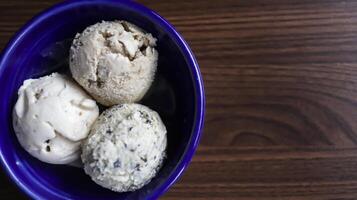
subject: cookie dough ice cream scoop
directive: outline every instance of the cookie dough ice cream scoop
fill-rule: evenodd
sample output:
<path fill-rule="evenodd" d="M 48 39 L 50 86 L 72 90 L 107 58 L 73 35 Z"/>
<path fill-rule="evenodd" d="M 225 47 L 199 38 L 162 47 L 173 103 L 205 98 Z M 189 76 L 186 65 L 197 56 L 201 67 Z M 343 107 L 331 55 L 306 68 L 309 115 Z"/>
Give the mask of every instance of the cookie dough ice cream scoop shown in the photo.
<path fill-rule="evenodd" d="M 124 103 L 130 103 L 139 101 L 145 94 L 149 88 L 154 78 L 157 67 L 158 54 L 154 47 L 156 46 L 156 39 L 149 33 L 147 33 L 138 27 L 126 21 L 104 21 L 88 27 L 81 33 L 76 35 L 70 50 L 70 69 L 74 79 L 94 97 L 101 104 L 108 106 Z"/>
<path fill-rule="evenodd" d="M 18 140 L 24 149 L 33 156 L 44 162 L 55 164 L 67 164 L 79 158 L 80 154 L 80 144 L 83 139 L 87 137 L 91 127 L 99 114 L 99 109 L 94 100 L 88 95 L 71 79 L 63 75 L 54 72 L 53 74 L 36 79 L 31 79 L 25 80 L 18 92 L 18 98 L 13 111 L 13 126 Z"/>
<path fill-rule="evenodd" d="M 112 107 L 103 112 L 95 123 L 88 137 L 83 144 L 81 157 L 84 164 L 85 172 L 98 184 L 113 191 L 122 192 L 133 191 L 142 187 L 150 181 L 156 174 L 160 168 L 165 157 L 165 153 L 167 142 L 166 133 L 166 129 L 158 114 L 145 106 L 137 104 L 125 104 Z"/>

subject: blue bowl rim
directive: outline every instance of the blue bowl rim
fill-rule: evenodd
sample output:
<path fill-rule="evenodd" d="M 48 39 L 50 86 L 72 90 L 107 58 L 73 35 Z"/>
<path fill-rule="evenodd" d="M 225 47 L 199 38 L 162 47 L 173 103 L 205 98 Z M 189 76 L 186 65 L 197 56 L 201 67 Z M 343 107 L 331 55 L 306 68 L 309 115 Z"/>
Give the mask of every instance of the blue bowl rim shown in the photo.
<path fill-rule="evenodd" d="M 204 121 L 205 109 L 205 100 L 203 83 L 201 74 L 199 68 L 199 66 L 191 50 L 183 38 L 168 21 L 155 12 L 144 6 L 135 2 L 129 1 L 101 0 L 94 0 L 90 1 L 86 0 L 79 0 L 77 1 L 67 1 L 53 5 L 53 6 L 43 11 L 34 17 L 24 25 L 20 29 L 10 40 L 4 49 L 2 55 L 0 55 L 0 75 L 3 73 L 5 61 L 9 55 L 13 50 L 17 43 L 21 41 L 23 36 L 44 19 L 51 15 L 62 11 L 68 8 L 84 5 L 102 3 L 114 4 L 124 6 L 128 8 L 139 12 L 146 17 L 162 27 L 172 38 L 179 47 L 186 58 L 188 58 L 190 70 L 194 82 L 195 98 L 195 110 L 194 125 L 190 139 L 181 159 L 175 169 L 163 184 L 151 194 L 150 199 L 156 199 L 166 192 L 170 186 L 174 184 L 182 174 L 191 160 L 199 143 L 202 131 Z M 43 199 L 33 190 L 36 190 L 24 184 L 18 179 L 5 159 L 1 147 L 0 150 L 0 163 L 15 184 L 26 194 L 32 198 L 37 199 Z"/>

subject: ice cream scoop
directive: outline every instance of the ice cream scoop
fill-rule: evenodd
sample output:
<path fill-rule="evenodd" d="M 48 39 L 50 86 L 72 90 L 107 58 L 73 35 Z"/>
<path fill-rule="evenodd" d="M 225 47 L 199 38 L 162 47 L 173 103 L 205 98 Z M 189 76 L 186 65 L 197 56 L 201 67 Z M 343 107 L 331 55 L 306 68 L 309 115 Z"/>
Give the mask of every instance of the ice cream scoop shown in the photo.
<path fill-rule="evenodd" d="M 70 78 L 54 72 L 53 74 L 36 79 L 31 79 L 25 80 L 18 92 L 18 98 L 13 111 L 13 126 L 18 140 L 24 149 L 33 156 L 44 162 L 55 164 L 67 164 L 79 158 L 80 152 L 80 144 L 83 139 L 87 137 L 91 127 L 99 114 L 99 109 L 94 100 L 88 95 Z"/>
<path fill-rule="evenodd" d="M 165 154 L 167 142 L 166 129 L 158 114 L 145 106 L 137 104 L 124 104 L 111 107 L 102 113 L 94 124 L 90 134 L 83 144 L 81 157 L 84 164 L 84 171 L 98 184 L 113 191 L 122 192 L 133 191 L 142 187 L 146 184 L 156 175 L 162 164 L 166 154 Z"/>
<path fill-rule="evenodd" d="M 138 27 L 126 21 L 104 21 L 88 27 L 81 33 L 76 35 L 70 50 L 70 69 L 74 79 L 100 103 L 107 106 L 124 103 L 137 102 L 143 97 L 149 88 L 154 78 L 157 67 L 158 54 L 154 47 L 156 46 L 156 39 L 149 33 L 147 33 Z"/>

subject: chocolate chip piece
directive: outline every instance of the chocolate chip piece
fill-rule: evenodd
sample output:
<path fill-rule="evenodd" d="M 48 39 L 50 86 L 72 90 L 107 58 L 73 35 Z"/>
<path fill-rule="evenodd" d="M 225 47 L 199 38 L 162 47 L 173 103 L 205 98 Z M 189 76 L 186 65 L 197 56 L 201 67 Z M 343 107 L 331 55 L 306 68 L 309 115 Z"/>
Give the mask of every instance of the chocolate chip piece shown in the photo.
<path fill-rule="evenodd" d="M 88 87 L 90 87 L 97 82 L 93 80 L 87 80 L 88 82 Z"/>
<path fill-rule="evenodd" d="M 46 146 L 46 151 L 49 152 L 51 151 L 50 146 Z"/>
<path fill-rule="evenodd" d="M 139 171 L 140 171 L 140 164 L 138 162 L 135 167 L 136 170 Z"/>
<path fill-rule="evenodd" d="M 142 45 L 144 46 L 141 46 L 139 50 L 142 52 L 144 52 L 146 50 L 147 46 L 146 45 Z"/>
<path fill-rule="evenodd" d="M 113 163 L 114 168 L 117 168 L 121 167 L 121 163 L 119 159 L 117 160 Z"/>
<path fill-rule="evenodd" d="M 147 162 L 147 157 L 142 158 L 144 157 L 140 157 L 140 158 L 143 162 Z"/>
<path fill-rule="evenodd" d="M 104 82 L 99 79 L 98 78 L 97 82 L 96 82 L 98 87 L 101 88 L 104 84 Z"/>
<path fill-rule="evenodd" d="M 107 134 L 111 134 L 113 131 L 111 129 L 107 129 L 106 132 Z"/>
<path fill-rule="evenodd" d="M 35 93 L 35 98 L 38 100 L 41 96 L 43 92 L 43 89 L 40 89 L 39 91 Z"/>
<path fill-rule="evenodd" d="M 45 143 L 49 143 L 51 141 L 49 139 L 45 141 Z"/>
<path fill-rule="evenodd" d="M 128 24 L 124 22 L 121 23 L 123 27 L 126 32 L 131 32 Z"/>
<path fill-rule="evenodd" d="M 144 117 L 145 116 L 143 112 L 141 111 L 139 111 L 141 117 Z"/>
<path fill-rule="evenodd" d="M 132 127 L 131 127 L 127 130 L 130 131 L 134 128 Z"/>

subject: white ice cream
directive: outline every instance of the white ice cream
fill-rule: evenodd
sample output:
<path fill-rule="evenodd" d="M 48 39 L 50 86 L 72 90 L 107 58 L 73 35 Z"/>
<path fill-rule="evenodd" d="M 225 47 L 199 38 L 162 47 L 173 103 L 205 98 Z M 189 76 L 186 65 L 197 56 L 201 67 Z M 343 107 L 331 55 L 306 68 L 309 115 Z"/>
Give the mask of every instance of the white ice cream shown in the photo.
<path fill-rule="evenodd" d="M 156 45 L 156 40 L 150 33 L 146 33 L 135 25 L 125 21 L 116 21 L 108 22 L 104 21 L 88 27 L 80 34 L 77 34 L 70 50 L 70 69 L 75 80 L 84 88 L 100 103 L 107 106 L 123 103 L 137 102 L 143 97 L 151 85 L 157 68 L 158 53 L 154 48 Z"/>
<path fill-rule="evenodd" d="M 13 126 L 18 139 L 23 148 L 33 156 L 44 162 L 55 164 L 67 164 L 79 158 L 80 152 L 80 143 L 88 134 L 92 125 L 98 116 L 99 112 L 96 102 L 79 87 L 76 83 L 66 76 L 55 73 L 36 79 L 31 79 L 25 80 L 18 92 L 18 99 L 13 111 Z"/>
<path fill-rule="evenodd" d="M 83 144 L 81 157 L 84 164 L 85 172 L 98 184 L 106 188 L 119 192 L 133 191 L 142 187 L 150 181 L 156 174 L 160 168 L 165 157 L 165 153 L 167 142 L 166 133 L 166 129 L 158 114 L 145 106 L 137 104 L 125 104 L 112 107 L 102 113 L 94 124 L 90 134 Z"/>

